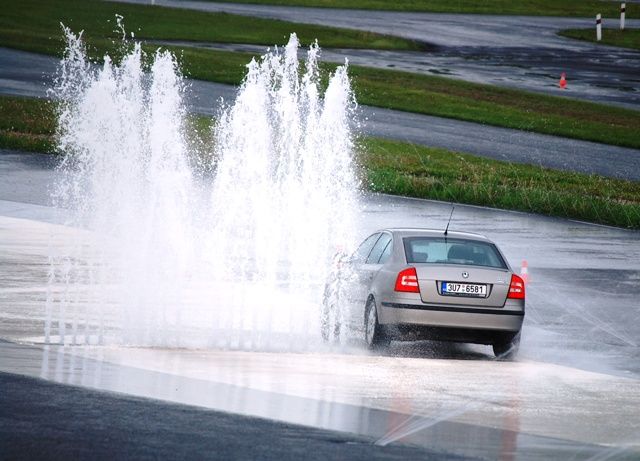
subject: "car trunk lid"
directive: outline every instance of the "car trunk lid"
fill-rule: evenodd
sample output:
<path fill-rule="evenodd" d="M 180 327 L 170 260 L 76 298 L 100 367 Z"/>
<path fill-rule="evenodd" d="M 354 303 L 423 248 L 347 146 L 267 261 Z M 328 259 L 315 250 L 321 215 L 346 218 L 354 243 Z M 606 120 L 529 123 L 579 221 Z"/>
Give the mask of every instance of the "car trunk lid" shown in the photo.
<path fill-rule="evenodd" d="M 415 264 L 422 301 L 426 303 L 441 304 L 469 305 L 487 307 L 503 307 L 508 294 L 511 274 L 508 270 L 483 267 L 474 267 L 455 265 L 429 264 Z M 442 293 L 442 282 L 449 282 L 467 284 L 481 284 L 487 286 L 487 293 L 486 297 L 463 295 L 448 295 Z"/>

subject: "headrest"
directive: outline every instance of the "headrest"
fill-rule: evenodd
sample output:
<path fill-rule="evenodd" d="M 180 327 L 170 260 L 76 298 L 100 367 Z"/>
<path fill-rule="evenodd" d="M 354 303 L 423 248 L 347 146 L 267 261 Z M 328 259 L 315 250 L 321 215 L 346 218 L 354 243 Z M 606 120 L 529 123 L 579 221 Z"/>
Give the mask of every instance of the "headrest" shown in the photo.
<path fill-rule="evenodd" d="M 458 244 L 451 246 L 448 252 L 448 259 L 471 260 L 473 259 L 473 252 L 470 247 L 461 244 Z"/>
<path fill-rule="evenodd" d="M 413 258 L 413 262 L 420 263 L 426 263 L 428 260 L 428 253 L 426 252 L 414 251 L 412 252 Z"/>

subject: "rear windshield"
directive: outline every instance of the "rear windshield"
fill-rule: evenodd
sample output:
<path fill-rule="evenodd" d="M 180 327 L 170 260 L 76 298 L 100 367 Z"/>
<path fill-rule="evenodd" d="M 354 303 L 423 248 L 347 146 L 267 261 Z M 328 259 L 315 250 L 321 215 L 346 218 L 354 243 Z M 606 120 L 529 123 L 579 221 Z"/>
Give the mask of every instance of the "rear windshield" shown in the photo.
<path fill-rule="evenodd" d="M 409 237 L 403 239 L 407 263 L 419 263 L 452 264 L 480 266 L 507 269 L 506 264 L 495 246 L 487 242 L 439 237 Z"/>

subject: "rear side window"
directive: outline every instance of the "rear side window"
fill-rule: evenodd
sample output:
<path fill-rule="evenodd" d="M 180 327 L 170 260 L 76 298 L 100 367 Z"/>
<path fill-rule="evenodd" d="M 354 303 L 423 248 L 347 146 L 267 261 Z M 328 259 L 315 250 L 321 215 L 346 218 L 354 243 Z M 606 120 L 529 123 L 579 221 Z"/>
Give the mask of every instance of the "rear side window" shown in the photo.
<path fill-rule="evenodd" d="M 507 269 L 506 264 L 495 246 L 489 242 L 439 237 L 409 237 L 403 239 L 404 246 L 407 263 L 411 264 L 416 263 L 453 264 L 479 266 Z"/>
<path fill-rule="evenodd" d="M 387 262 L 390 258 L 393 247 L 393 245 L 392 240 L 390 240 L 387 245 L 382 254 L 379 260 L 379 264 L 383 264 Z"/>
<path fill-rule="evenodd" d="M 391 236 L 387 233 L 383 233 L 377 241 L 370 253 L 366 261 L 367 264 L 378 264 L 381 256 L 391 240 Z"/>
<path fill-rule="evenodd" d="M 366 260 L 374 245 L 380 236 L 380 233 L 376 233 L 366 238 L 362 243 L 355 252 L 352 257 L 353 262 L 360 262 L 364 263 Z"/>

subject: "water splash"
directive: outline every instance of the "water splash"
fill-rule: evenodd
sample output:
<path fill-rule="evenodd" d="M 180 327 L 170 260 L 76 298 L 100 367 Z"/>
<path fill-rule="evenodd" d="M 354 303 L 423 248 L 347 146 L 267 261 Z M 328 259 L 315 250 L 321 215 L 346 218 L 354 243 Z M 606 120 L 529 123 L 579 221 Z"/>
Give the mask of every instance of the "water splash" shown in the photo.
<path fill-rule="evenodd" d="M 248 65 L 247 74 L 234 103 L 221 109 L 215 128 L 213 152 L 200 157 L 213 159 L 206 169 L 212 176 L 198 171 L 188 146 L 184 95 L 187 90 L 173 55 L 157 51 L 148 70 L 143 64 L 145 56 L 138 43 L 116 65 L 107 55 L 100 69 L 90 66 L 79 37 L 66 30 L 68 46 L 53 93 L 60 100 L 58 149 L 66 154 L 59 169 L 60 179 L 53 195 L 56 204 L 71 211 L 70 225 L 82 229 L 69 245 L 53 253 L 47 318 L 57 319 L 45 326 L 51 340 L 184 347 L 307 348 L 319 340 L 319 307 L 324 283 L 335 247 L 352 244 L 358 205 L 358 185 L 355 172 L 352 122 L 355 106 L 345 65 L 336 70 L 321 98 L 317 43 L 310 47 L 303 71 L 297 58 L 299 43 L 294 33 L 285 49 L 276 49 Z"/>

